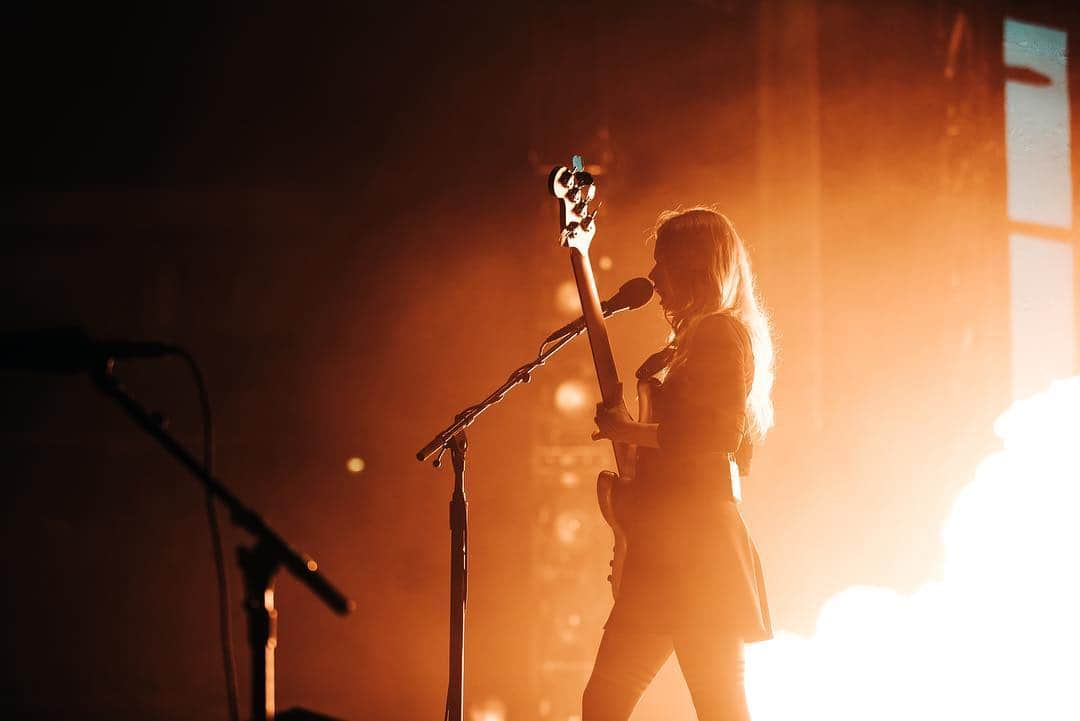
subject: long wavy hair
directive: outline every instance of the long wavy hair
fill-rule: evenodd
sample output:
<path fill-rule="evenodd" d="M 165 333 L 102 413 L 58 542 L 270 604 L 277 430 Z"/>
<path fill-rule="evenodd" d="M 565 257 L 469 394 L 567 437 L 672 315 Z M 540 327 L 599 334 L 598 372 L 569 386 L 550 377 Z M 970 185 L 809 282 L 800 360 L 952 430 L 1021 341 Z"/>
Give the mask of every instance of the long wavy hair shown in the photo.
<path fill-rule="evenodd" d="M 715 313 L 728 313 L 740 321 L 748 331 L 754 360 L 754 378 L 747 400 L 748 431 L 753 441 L 762 441 L 773 424 L 773 409 L 771 391 L 774 379 L 774 351 L 768 319 L 756 290 L 748 253 L 732 222 L 724 215 L 708 207 L 696 207 L 685 210 L 665 211 L 658 218 L 652 238 L 658 259 L 663 258 L 674 297 L 665 299 L 667 319 L 672 329 L 671 340 L 677 348 L 670 367 L 676 367 L 684 360 L 691 336 L 702 319 Z"/>

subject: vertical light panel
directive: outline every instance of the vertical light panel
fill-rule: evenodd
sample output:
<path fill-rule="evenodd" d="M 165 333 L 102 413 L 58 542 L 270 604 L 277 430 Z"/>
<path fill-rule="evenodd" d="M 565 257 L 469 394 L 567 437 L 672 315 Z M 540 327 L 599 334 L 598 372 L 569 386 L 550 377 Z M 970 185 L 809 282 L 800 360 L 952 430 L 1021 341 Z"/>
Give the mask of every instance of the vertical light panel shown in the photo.
<path fill-rule="evenodd" d="M 1071 376 L 1075 368 L 1074 348 L 1073 249 L 1069 243 L 1016 234 L 1010 235 L 1012 356 L 1014 397 L 1023 397 L 1044 389 L 1050 380 Z"/>
<path fill-rule="evenodd" d="M 1072 201 L 1069 108 L 1067 77 L 1067 34 L 1062 30 L 1006 19 L 1004 29 L 1004 61 L 1009 70 L 1005 91 L 1007 202 L 1010 222 L 1025 224 L 1025 233 L 1010 233 L 1012 385 L 1015 398 L 1043 389 L 1051 380 L 1075 373 L 1074 245 L 1059 232 L 1072 226 Z M 1046 229 L 1048 237 L 1038 237 L 1040 226 Z"/>
<path fill-rule="evenodd" d="M 1072 225 L 1071 178 L 1068 87 L 1066 73 L 1066 32 L 1006 19 L 1004 31 L 1004 59 L 1006 66 L 1030 71 L 1028 81 L 1007 81 L 1005 88 L 1008 190 L 1008 213 L 1012 220 L 1067 228 Z"/>

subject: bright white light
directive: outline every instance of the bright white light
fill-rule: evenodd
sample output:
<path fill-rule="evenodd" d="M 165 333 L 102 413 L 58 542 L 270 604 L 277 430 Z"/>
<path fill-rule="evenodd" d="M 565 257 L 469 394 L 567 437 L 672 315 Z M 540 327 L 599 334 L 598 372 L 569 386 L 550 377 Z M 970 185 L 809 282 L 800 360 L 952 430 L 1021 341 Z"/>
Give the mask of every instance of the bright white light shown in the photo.
<path fill-rule="evenodd" d="M 1044 76 L 1048 82 L 1044 85 L 1012 81 L 1005 82 L 1005 124 L 1008 212 L 1011 219 L 1067 228 L 1071 227 L 1073 201 L 1071 165 L 1067 33 L 1062 30 L 1010 19 L 1004 22 L 1003 59 L 1006 65 L 1025 68 Z"/>
<path fill-rule="evenodd" d="M 1047 391 L 1015 403 L 993 426 L 1004 447 L 981 462 L 973 479 L 958 495 L 943 530 L 946 556 L 944 579 L 926 584 L 912 595 L 901 595 L 888 588 L 849 587 L 823 606 L 813 637 L 806 639 L 781 632 L 774 641 L 747 647 L 747 692 L 754 721 L 901 721 L 1009 720 L 1062 721 L 1080 719 L 1080 529 L 1080 379 L 1055 382 Z"/>
<path fill-rule="evenodd" d="M 1071 376 L 1076 367 L 1075 348 L 1074 250 L 1072 244 L 1015 233 L 1009 236 L 1011 361 L 1014 398 L 1025 396 L 1042 388 L 1051 380 Z"/>

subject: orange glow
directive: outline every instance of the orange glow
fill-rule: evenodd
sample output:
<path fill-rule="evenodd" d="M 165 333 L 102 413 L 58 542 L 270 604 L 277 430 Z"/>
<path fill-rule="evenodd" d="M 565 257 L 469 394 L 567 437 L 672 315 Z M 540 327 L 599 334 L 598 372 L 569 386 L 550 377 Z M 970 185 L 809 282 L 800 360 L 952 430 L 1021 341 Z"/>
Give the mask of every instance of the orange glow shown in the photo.
<path fill-rule="evenodd" d="M 577 287 L 573 280 L 565 280 L 557 286 L 555 294 L 555 305 L 557 310 L 561 313 L 569 317 L 580 315 L 582 311 Z"/>
<path fill-rule="evenodd" d="M 359 474 L 365 469 L 366 465 L 365 461 L 359 457 L 350 457 L 346 463 L 346 467 L 349 472 L 355 474 Z"/>
<path fill-rule="evenodd" d="M 579 473 L 567 470 L 568 471 L 563 471 L 560 477 L 560 481 L 563 486 L 567 488 L 577 488 L 581 483 L 581 477 Z"/>
<path fill-rule="evenodd" d="M 780 632 L 774 641 L 747 647 L 747 692 L 755 721 L 889 719 L 1062 719 L 1080 718 L 1080 698 L 1075 681 L 1080 670 L 1080 575 L 1076 573 L 1080 534 L 1080 377 L 1054 383 L 1049 390 L 1014 404 L 993 425 L 1004 446 L 977 466 L 974 479 L 959 492 L 943 530 L 946 556 L 943 578 L 929 582 L 908 596 L 880 587 L 851 587 L 824 604 L 811 639 Z"/>
<path fill-rule="evenodd" d="M 565 511 L 556 516 L 554 523 L 555 530 L 555 534 L 560 543 L 571 545 L 576 543 L 580 540 L 582 530 L 584 525 L 580 511 L 576 509 L 572 511 Z"/>
<path fill-rule="evenodd" d="M 590 405 L 590 395 L 588 387 L 581 380 L 566 380 L 557 387 L 555 394 L 555 404 L 558 409 L 566 413 L 575 413 L 583 411 Z"/>
<path fill-rule="evenodd" d="M 470 721 L 505 721 L 506 717 L 506 707 L 500 700 L 493 698 L 487 700 L 482 705 L 470 707 L 469 716 Z"/>

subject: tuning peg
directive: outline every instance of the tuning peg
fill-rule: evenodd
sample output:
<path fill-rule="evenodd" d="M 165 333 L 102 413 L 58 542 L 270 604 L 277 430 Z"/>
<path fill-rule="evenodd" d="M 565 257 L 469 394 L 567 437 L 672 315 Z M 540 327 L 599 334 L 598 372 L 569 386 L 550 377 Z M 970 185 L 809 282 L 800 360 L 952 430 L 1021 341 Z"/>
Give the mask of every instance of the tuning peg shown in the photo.
<path fill-rule="evenodd" d="M 588 185 L 577 185 L 575 184 L 566 191 L 566 198 L 572 202 L 580 200 L 584 200 L 584 202 L 590 202 L 595 198 L 596 192 L 596 186 L 592 184 Z"/>
<path fill-rule="evenodd" d="M 557 166 L 549 173 L 548 184 L 549 191 L 554 195 L 561 198 L 565 196 L 568 188 L 573 184 L 574 176 L 570 170 L 563 166 Z"/>
<path fill-rule="evenodd" d="M 573 173 L 573 184 L 582 187 L 593 186 L 595 181 L 591 173 L 581 171 Z"/>
<path fill-rule="evenodd" d="M 603 203 L 600 203 L 592 212 L 585 216 L 581 222 L 581 228 L 587 231 L 593 225 Z"/>

